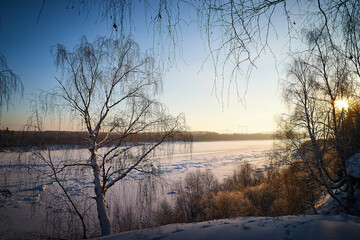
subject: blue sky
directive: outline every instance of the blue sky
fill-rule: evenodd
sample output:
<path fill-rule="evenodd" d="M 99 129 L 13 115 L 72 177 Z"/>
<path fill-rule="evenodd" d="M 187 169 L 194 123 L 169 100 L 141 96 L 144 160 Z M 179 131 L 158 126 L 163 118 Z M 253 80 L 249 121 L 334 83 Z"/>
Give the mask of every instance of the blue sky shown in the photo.
<path fill-rule="evenodd" d="M 276 130 L 275 116 L 283 112 L 284 108 L 281 103 L 279 79 L 275 69 L 274 60 L 270 54 L 264 55 L 257 64 L 257 70 L 253 71 L 247 89 L 246 104 L 238 102 L 234 91 L 235 85 L 230 86 L 232 90 L 229 96 L 225 96 L 224 107 L 212 93 L 214 74 L 211 62 L 206 62 L 202 71 L 199 71 L 208 53 L 204 41 L 198 32 L 197 26 L 193 24 L 182 29 L 182 57 L 177 60 L 177 67 L 171 69 L 166 73 L 164 81 L 164 90 L 159 99 L 168 107 L 170 113 L 175 115 L 181 112 L 185 114 L 187 123 L 192 131 L 212 131 L 228 133 L 241 132 L 268 132 Z M 104 35 L 108 36 L 114 33 L 110 25 L 105 22 L 97 22 L 97 14 L 78 14 L 77 10 L 66 9 L 67 1 L 47 1 L 37 25 L 37 19 L 43 0 L 23 1 L 1 0 L 0 5 L 0 51 L 5 55 L 9 66 L 20 76 L 25 88 L 23 100 L 16 100 L 13 106 L 7 111 L 3 109 L 0 127 L 18 130 L 25 124 L 29 113 L 29 100 L 39 89 L 46 90 L 57 85 L 54 77 L 58 75 L 50 54 L 50 47 L 60 43 L 71 49 L 78 43 L 81 36 L 85 35 L 91 41 L 98 35 Z M 136 25 L 138 14 L 143 17 L 142 10 L 135 9 L 134 18 L 136 26 L 133 33 L 134 40 L 138 41 L 143 51 L 152 46 L 152 39 L 145 27 Z M 278 31 L 279 36 L 274 45 L 277 52 L 284 45 L 282 39 L 281 31 Z M 245 89 L 245 80 L 239 79 L 239 89 L 242 93 Z M 48 125 L 48 129 L 57 129 L 58 124 L 52 123 Z"/>

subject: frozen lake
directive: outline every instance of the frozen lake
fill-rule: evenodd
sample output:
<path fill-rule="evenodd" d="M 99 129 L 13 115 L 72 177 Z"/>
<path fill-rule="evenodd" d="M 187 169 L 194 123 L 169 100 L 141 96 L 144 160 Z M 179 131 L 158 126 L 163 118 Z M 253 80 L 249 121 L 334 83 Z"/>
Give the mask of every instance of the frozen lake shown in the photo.
<path fill-rule="evenodd" d="M 199 169 L 212 170 L 219 180 L 222 180 L 231 174 L 235 166 L 236 166 L 246 161 L 259 169 L 264 169 L 265 166 L 268 165 L 267 156 L 273 146 L 274 140 L 248 140 L 246 141 L 226 141 L 204 142 L 194 142 L 192 146 L 192 153 L 180 153 L 176 152 L 171 156 L 160 159 L 163 164 L 162 168 L 165 174 L 171 173 L 171 179 L 175 180 L 180 179 L 185 176 L 188 171 Z"/>
<path fill-rule="evenodd" d="M 252 140 L 250 141 L 231 141 L 195 142 L 190 146 L 175 145 L 170 155 L 162 153 L 155 157 L 161 168 L 161 174 L 159 180 L 155 180 L 156 184 L 151 184 L 152 192 L 143 189 L 147 178 L 142 174 L 135 174 L 110 189 L 107 194 L 108 203 L 110 208 L 123 210 L 131 207 L 135 208 L 139 201 L 138 190 L 146 191 L 151 196 L 150 201 L 156 206 L 156 202 L 164 198 L 169 197 L 167 193 L 172 190 L 172 183 L 184 178 L 187 172 L 198 169 L 203 170 L 211 170 L 215 175 L 221 181 L 232 173 L 234 167 L 246 161 L 253 165 L 259 170 L 263 170 L 268 163 L 267 156 L 275 142 L 271 140 Z M 20 232 L 49 232 L 46 226 L 50 220 L 54 222 L 55 213 L 66 212 L 69 207 L 64 197 L 55 182 L 46 177 L 46 169 L 44 164 L 32 164 L 29 169 L 28 153 L 20 154 L 7 152 L 1 154 L 0 177 L 0 220 L 0 237 L 16 236 Z M 94 202 L 91 198 L 93 194 L 93 185 L 90 171 L 82 171 L 66 177 L 65 183 L 71 194 L 81 205 L 85 209 L 93 209 Z M 77 149 L 73 150 L 54 150 L 54 155 L 64 157 L 78 157 L 87 158 L 88 151 L 84 149 Z M 112 213 L 112 219 L 116 214 Z"/>

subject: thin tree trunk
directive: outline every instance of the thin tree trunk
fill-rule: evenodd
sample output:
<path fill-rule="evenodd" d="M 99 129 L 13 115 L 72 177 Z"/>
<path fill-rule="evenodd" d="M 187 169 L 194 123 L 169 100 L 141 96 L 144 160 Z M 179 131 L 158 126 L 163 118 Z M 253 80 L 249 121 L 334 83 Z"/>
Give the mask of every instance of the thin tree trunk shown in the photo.
<path fill-rule="evenodd" d="M 100 192 L 99 196 L 97 193 L 96 200 L 97 206 L 98 216 L 100 223 L 101 228 L 102 236 L 109 235 L 113 234 L 113 230 L 112 226 L 108 212 L 107 207 L 105 200 L 105 194 L 104 194 Z M 95 186 L 95 191 L 96 193 L 98 189 Z"/>
<path fill-rule="evenodd" d="M 103 236 L 112 234 L 113 230 L 112 226 L 108 212 L 107 207 L 105 200 L 105 191 L 104 191 L 100 176 L 100 168 L 97 162 L 97 157 L 96 150 L 93 149 L 91 150 L 92 154 L 92 164 L 94 176 L 94 182 L 95 186 L 94 189 L 96 197 L 95 200 L 96 200 L 98 216 L 100 222 L 101 230 Z"/>

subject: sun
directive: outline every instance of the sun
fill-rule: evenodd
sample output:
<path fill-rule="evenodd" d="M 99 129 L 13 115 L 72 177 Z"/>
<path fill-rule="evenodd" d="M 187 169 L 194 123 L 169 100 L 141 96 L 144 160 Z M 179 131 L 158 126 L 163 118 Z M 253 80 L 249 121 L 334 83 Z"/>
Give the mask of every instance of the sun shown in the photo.
<path fill-rule="evenodd" d="M 349 106 L 349 104 L 348 99 L 342 98 L 335 100 L 335 107 L 339 110 L 347 110 Z"/>

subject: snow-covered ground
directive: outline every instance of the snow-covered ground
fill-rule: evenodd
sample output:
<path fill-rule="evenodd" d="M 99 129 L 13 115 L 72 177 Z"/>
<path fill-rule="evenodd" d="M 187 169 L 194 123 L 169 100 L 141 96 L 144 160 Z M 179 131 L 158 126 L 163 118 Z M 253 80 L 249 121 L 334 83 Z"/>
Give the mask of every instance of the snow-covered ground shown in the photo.
<path fill-rule="evenodd" d="M 174 224 L 156 228 L 122 233 L 101 239 L 314 239 L 318 240 L 323 239 L 360 239 L 360 218 L 346 215 L 331 216 L 317 215 L 309 215 L 307 216 L 287 216 L 274 218 L 266 217 L 251 217 L 217 220 L 206 222 L 183 224 Z M 40 177 L 34 169 L 41 172 L 45 170 L 45 164 L 29 165 L 27 157 L 28 153 L 24 153 L 20 156 L 14 152 L 1 153 L 0 174 L 0 190 L 6 189 L 10 192 L 1 192 L 0 205 L 0 239 L 23 237 L 26 238 L 28 232 L 43 233 L 49 227 L 58 227 L 60 219 L 50 218 L 49 212 L 55 213 L 63 211 L 59 202 L 64 201 L 55 183 L 47 178 Z M 183 179 L 187 172 L 198 169 L 203 170 L 211 170 L 217 176 L 220 181 L 231 174 L 235 166 L 247 161 L 261 171 L 268 164 L 267 157 L 273 144 L 271 140 L 258 141 L 195 142 L 190 150 L 181 146 L 175 146 L 171 155 L 167 156 L 166 153 L 155 157 L 161 166 L 161 179 L 168 184 L 159 191 L 159 201 L 164 197 L 171 198 L 171 182 Z M 145 177 L 141 174 L 133 174 L 131 178 L 121 182 L 108 191 L 107 200 L 112 208 L 114 202 L 120 202 L 125 205 L 136 204 L 136 190 L 139 183 L 144 182 Z M 93 204 L 93 186 L 91 174 L 85 171 L 76 173 L 66 178 L 65 184 L 69 189 L 72 196 L 77 198 L 84 206 Z M 54 156 L 70 158 L 87 158 L 88 151 L 84 149 L 76 149 L 74 150 L 54 150 Z"/>
<path fill-rule="evenodd" d="M 173 240 L 193 239 L 220 240 L 246 239 L 247 240 L 257 239 L 276 240 L 280 239 L 303 240 L 345 240 L 360 239 L 360 218 L 343 214 L 339 215 L 301 215 L 297 216 L 267 217 L 243 217 L 231 219 L 226 219 L 203 222 L 184 224 L 173 224 L 155 228 L 126 232 L 97 239 L 106 240 L 141 240 L 150 239 Z"/>

